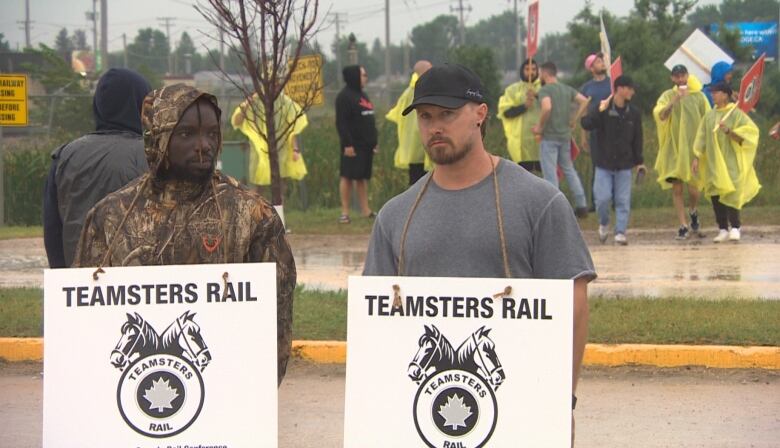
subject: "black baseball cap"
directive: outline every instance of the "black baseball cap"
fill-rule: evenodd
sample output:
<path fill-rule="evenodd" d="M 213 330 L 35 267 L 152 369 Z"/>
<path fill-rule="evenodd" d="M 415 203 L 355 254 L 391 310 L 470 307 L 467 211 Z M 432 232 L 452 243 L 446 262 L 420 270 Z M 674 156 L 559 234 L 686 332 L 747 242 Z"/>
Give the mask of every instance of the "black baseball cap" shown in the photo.
<path fill-rule="evenodd" d="M 617 77 L 614 82 L 614 87 L 615 89 L 619 87 L 627 87 L 636 89 L 636 85 L 633 80 L 633 79 L 626 75 L 622 75 L 618 77 Z"/>
<path fill-rule="evenodd" d="M 686 66 L 682 64 L 677 64 L 672 68 L 671 73 L 673 75 L 687 74 L 688 70 Z"/>
<path fill-rule="evenodd" d="M 405 116 L 419 105 L 424 104 L 429 104 L 451 109 L 457 109 L 469 102 L 486 103 L 485 91 L 478 76 L 466 67 L 458 64 L 444 64 L 431 68 L 420 77 L 415 85 L 413 101 L 401 114 Z"/>
<path fill-rule="evenodd" d="M 714 92 L 716 91 L 725 93 L 730 96 L 733 94 L 733 90 L 730 85 L 726 82 L 717 82 L 719 83 L 711 84 L 709 88 L 710 92 Z"/>

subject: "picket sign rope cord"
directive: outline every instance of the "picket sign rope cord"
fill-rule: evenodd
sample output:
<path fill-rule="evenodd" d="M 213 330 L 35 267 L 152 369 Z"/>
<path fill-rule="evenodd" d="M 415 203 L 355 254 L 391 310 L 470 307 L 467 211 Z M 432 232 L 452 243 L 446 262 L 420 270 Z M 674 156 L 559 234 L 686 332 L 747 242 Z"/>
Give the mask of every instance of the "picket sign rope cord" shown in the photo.
<path fill-rule="evenodd" d="M 511 278 L 511 272 L 509 264 L 506 241 L 503 222 L 499 187 L 494 160 L 491 155 L 487 152 L 490 161 L 494 186 L 496 210 L 499 234 L 504 270 L 504 274 L 506 278 Z M 413 215 L 421 201 L 422 197 L 427 190 L 433 178 L 434 170 L 432 170 L 428 178 L 418 194 L 407 218 L 402 231 L 399 254 L 398 270 L 397 275 L 404 276 L 404 265 L 405 243 L 410 223 Z"/>

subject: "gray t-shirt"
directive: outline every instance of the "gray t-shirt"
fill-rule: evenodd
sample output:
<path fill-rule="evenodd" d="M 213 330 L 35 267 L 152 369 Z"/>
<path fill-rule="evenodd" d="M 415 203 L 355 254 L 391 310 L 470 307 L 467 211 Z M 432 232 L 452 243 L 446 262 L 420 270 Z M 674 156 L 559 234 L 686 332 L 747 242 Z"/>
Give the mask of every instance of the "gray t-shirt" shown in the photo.
<path fill-rule="evenodd" d="M 504 272 L 497 220 L 493 178 L 490 174 L 476 185 L 460 190 L 444 190 L 432 181 L 415 212 L 410 224 L 405 244 L 405 275 L 441 277 L 470 277 L 503 278 Z M 502 159 L 497 166 L 500 196 L 511 272 L 513 278 L 574 279 L 582 277 L 595 278 L 596 274 L 589 251 L 584 241 L 570 205 L 563 194 L 549 183 L 514 164 Z M 380 211 L 373 229 L 363 275 L 392 276 L 397 275 L 401 236 L 406 219 L 418 193 L 430 175 L 429 173 L 408 190 L 389 201 Z"/>
<path fill-rule="evenodd" d="M 549 97 L 552 104 L 552 109 L 548 118 L 542 131 L 543 135 L 542 138 L 546 140 L 567 141 L 571 140 L 571 129 L 570 122 L 572 115 L 572 104 L 578 93 L 575 89 L 558 81 L 557 82 L 545 85 L 539 90 L 538 95 L 540 101 L 545 98 Z"/>

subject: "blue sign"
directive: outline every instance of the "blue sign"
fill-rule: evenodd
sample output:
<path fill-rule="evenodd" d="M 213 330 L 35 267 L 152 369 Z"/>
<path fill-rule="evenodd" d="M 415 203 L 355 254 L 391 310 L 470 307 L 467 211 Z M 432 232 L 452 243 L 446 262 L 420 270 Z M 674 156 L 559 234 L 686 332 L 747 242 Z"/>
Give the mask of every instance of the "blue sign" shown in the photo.
<path fill-rule="evenodd" d="M 778 22 L 741 22 L 739 23 L 726 23 L 725 27 L 730 30 L 738 29 L 741 36 L 741 45 L 747 47 L 749 46 L 754 48 L 753 58 L 757 59 L 762 53 L 766 53 L 767 59 L 776 59 L 778 55 Z M 714 36 L 718 34 L 719 24 L 711 24 L 711 31 Z"/>

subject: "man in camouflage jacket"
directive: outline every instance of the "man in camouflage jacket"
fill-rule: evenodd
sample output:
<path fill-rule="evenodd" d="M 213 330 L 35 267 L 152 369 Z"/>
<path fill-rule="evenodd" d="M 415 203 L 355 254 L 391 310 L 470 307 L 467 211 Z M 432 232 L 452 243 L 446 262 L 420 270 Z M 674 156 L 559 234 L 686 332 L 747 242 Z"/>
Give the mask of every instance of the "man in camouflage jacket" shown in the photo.
<path fill-rule="evenodd" d="M 73 267 L 262 262 L 276 262 L 277 272 L 278 354 L 278 379 L 280 384 L 284 376 L 291 349 L 293 291 L 296 283 L 296 270 L 291 250 L 286 240 L 283 224 L 272 206 L 263 198 L 242 186 L 234 179 L 215 170 L 215 163 L 221 150 L 220 111 L 215 97 L 179 83 L 153 91 L 144 100 L 142 117 L 145 154 L 151 171 L 121 189 L 105 197 L 87 215 L 76 253 Z"/>

